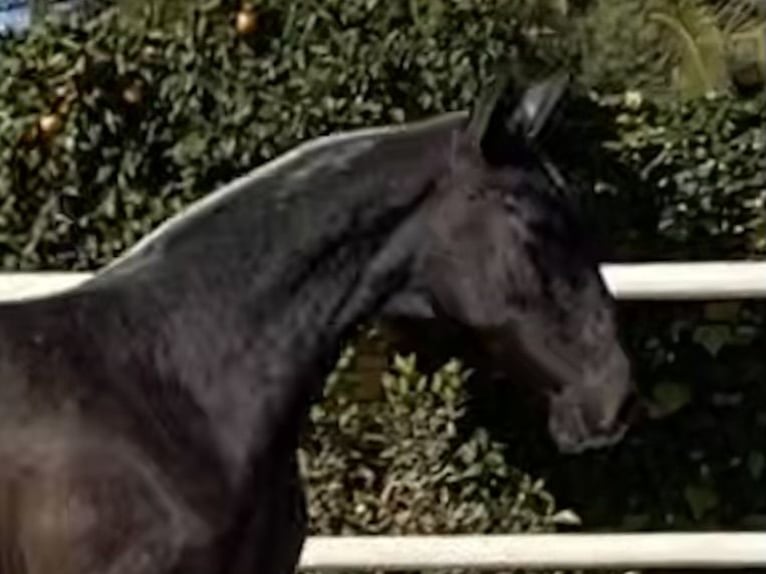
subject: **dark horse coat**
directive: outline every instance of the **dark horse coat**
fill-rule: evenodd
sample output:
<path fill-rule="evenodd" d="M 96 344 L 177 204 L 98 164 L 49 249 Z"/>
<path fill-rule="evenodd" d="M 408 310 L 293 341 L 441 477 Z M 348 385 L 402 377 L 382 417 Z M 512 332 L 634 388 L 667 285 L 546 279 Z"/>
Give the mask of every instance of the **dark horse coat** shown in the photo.
<path fill-rule="evenodd" d="M 600 277 L 585 231 L 534 144 L 535 135 L 561 94 L 561 80 L 536 84 L 526 92 L 505 84 L 488 93 L 473 115 L 453 113 L 423 123 L 340 134 L 307 143 L 225 187 L 170 221 L 90 281 L 68 292 L 21 303 L 0 305 L 0 574 L 277 574 L 295 570 L 305 532 L 304 500 L 295 461 L 300 429 L 343 340 L 355 325 L 384 308 L 411 309 L 458 327 L 485 350 L 489 362 L 529 384 L 548 399 L 551 434 L 562 449 L 572 451 L 617 440 L 625 430 L 624 407 L 633 392 L 627 360 L 618 342 L 611 300 Z"/>

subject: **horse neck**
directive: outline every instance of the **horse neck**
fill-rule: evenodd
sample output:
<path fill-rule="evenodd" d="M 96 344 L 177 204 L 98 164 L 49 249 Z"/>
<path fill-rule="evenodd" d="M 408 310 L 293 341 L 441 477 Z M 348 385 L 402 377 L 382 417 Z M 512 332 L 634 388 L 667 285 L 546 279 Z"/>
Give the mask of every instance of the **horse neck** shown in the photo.
<path fill-rule="evenodd" d="M 160 380 L 173 379 L 188 390 L 214 423 L 220 444 L 235 467 L 280 440 L 295 440 L 296 418 L 304 415 L 334 361 L 344 336 L 406 282 L 420 229 L 419 214 L 434 180 L 444 169 L 461 116 L 418 131 L 366 137 L 323 149 L 266 178 L 215 205 L 208 214 L 197 214 L 190 225 L 155 241 L 152 247 L 115 267 L 105 278 L 130 273 L 130 304 L 152 328 L 141 327 L 157 343 L 144 348 L 156 349 L 152 360 Z"/>

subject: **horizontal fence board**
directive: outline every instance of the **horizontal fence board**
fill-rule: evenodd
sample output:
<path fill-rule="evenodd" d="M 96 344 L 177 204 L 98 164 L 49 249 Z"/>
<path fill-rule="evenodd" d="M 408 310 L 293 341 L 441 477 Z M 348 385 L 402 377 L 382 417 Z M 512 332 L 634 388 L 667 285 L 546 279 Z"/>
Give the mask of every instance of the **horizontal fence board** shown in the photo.
<path fill-rule="evenodd" d="M 619 300 L 716 300 L 766 298 L 766 261 L 716 262 L 643 263 L 608 264 L 602 265 L 602 272 L 608 287 Z M 56 272 L 14 273 L 0 273 L 0 300 L 16 300 L 45 295 L 73 287 L 87 280 L 93 274 Z"/>
<path fill-rule="evenodd" d="M 606 265 L 601 268 L 607 284 L 617 298 L 631 300 L 717 300 L 766 298 L 766 261 L 716 261 L 714 262 L 677 262 L 621 264 Z"/>
<path fill-rule="evenodd" d="M 57 293 L 77 286 L 92 277 L 92 273 L 76 272 L 33 272 L 29 273 L 1 272 L 0 277 L 0 300 L 6 301 L 21 300 Z"/>
<path fill-rule="evenodd" d="M 553 569 L 585 568 L 590 569 L 713 569 L 766 568 L 766 533 L 718 533 L 585 534 L 452 535 L 448 536 L 361 536 L 311 537 L 306 541 L 301 560 L 301 571 L 383 570 L 395 571 L 464 568 L 483 570 L 497 570 L 514 568 Z"/>

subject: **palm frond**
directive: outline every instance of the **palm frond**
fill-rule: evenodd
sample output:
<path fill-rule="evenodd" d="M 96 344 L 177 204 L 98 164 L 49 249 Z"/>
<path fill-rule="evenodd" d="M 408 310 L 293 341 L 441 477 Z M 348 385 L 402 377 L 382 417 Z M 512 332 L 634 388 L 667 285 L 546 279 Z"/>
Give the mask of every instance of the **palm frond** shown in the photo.
<path fill-rule="evenodd" d="M 680 88 L 684 94 L 695 97 L 713 91 L 721 91 L 729 89 L 729 77 L 726 56 L 726 39 L 713 10 L 700 2 L 692 0 L 664 1 L 650 12 L 649 20 L 665 29 L 678 57 L 678 66 L 676 72 Z"/>
<path fill-rule="evenodd" d="M 735 34 L 759 25 L 762 16 L 759 12 L 758 6 L 756 0 L 728 0 L 719 4 L 714 10 L 715 17 L 725 34 Z"/>

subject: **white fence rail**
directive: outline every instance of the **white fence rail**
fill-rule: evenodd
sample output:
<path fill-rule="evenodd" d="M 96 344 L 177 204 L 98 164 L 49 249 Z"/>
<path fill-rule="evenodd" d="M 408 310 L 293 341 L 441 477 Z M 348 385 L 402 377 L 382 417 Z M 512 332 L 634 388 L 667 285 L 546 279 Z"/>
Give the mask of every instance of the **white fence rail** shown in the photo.
<path fill-rule="evenodd" d="M 606 264 L 601 268 L 606 283 L 617 298 L 627 300 L 712 300 L 766 298 L 766 261 L 722 261 L 716 262 L 660 263 Z M 76 286 L 89 278 L 91 274 L 85 273 L 37 272 L 33 273 L 0 273 L 0 300 L 14 300 L 44 295 Z"/>
<path fill-rule="evenodd" d="M 461 568 L 481 570 L 506 570 L 514 568 L 543 569 L 697 569 L 717 569 L 766 568 L 766 533 L 734 533 L 589 534 L 533 534 L 462 536 L 364 536 L 314 537 L 307 540 L 301 560 L 301 569 L 314 571 L 375 570 L 398 571 Z"/>
<path fill-rule="evenodd" d="M 310 537 L 306 542 L 300 564 L 302 570 L 321 571 L 418 570 L 464 568 L 477 570 L 528 569 L 730 569 L 757 568 L 766 572 L 766 533 L 719 532 L 715 533 L 594 534 L 538 534 L 459 536 L 416 536 Z M 606 283 L 617 298 L 628 300 L 714 300 L 766 298 L 766 261 L 736 261 L 729 262 L 610 264 L 601 267 Z M 93 275 L 86 273 L 47 273 L 0 273 L 0 300 L 18 300 L 45 295 L 75 287 Z"/>

